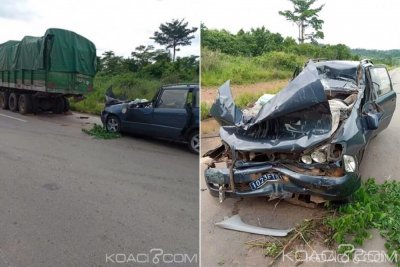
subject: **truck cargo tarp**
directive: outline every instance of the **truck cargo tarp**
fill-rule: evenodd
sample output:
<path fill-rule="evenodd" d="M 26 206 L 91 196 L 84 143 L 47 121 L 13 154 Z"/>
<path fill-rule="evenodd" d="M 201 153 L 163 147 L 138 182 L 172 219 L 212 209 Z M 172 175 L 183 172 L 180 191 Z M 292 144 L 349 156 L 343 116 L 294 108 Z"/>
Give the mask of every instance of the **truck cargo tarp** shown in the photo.
<path fill-rule="evenodd" d="M 57 72 L 71 72 L 94 76 L 96 72 L 96 49 L 94 44 L 87 39 L 73 32 L 60 29 L 48 29 L 43 37 L 36 37 L 26 36 L 20 42 L 14 41 L 10 41 L 0 45 L 0 70 L 45 70 Z"/>
<path fill-rule="evenodd" d="M 15 60 L 18 48 L 20 42 L 18 41 L 9 41 L 2 44 L 0 44 L 0 71 L 11 70 L 13 69 L 14 61 Z"/>

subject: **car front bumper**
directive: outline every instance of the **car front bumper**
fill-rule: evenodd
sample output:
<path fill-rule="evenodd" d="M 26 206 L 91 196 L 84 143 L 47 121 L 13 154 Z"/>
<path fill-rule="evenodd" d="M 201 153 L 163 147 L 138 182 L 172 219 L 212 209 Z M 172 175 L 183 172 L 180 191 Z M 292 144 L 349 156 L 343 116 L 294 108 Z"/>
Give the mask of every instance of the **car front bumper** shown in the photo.
<path fill-rule="evenodd" d="M 234 168 L 232 171 L 235 190 L 232 190 L 230 183 L 231 170 L 227 168 L 209 168 L 205 170 L 205 178 L 210 194 L 216 197 L 219 195 L 221 186 L 226 197 L 243 197 L 258 196 L 283 197 L 289 193 L 295 193 L 309 195 L 316 195 L 328 200 L 336 200 L 343 199 L 350 195 L 360 187 L 361 181 L 360 176 L 355 172 L 344 172 L 344 175 L 340 177 L 335 177 L 308 175 L 293 171 L 283 166 L 275 165 L 266 163 L 255 166 L 240 168 Z M 249 183 L 255 180 L 255 176 L 267 173 L 278 173 L 284 178 L 273 181 L 268 181 L 261 187 L 255 190 L 250 189 Z"/>
<path fill-rule="evenodd" d="M 108 113 L 108 111 L 107 113 L 104 109 L 101 113 L 101 117 L 100 115 L 101 119 L 102 122 L 104 126 L 106 121 L 106 120 Z"/>

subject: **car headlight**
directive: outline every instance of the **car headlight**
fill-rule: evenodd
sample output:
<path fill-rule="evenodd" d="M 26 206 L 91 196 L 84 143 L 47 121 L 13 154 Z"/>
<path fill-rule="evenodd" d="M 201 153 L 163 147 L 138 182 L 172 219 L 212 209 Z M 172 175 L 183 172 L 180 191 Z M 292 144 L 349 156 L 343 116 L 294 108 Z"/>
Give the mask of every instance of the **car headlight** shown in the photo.
<path fill-rule="evenodd" d="M 330 150 L 330 145 L 325 145 L 320 147 L 319 147 L 313 151 L 312 152 L 311 154 L 305 154 L 301 156 L 301 161 L 306 164 L 311 164 L 313 161 L 317 163 L 322 163 L 327 162 L 327 157 Z"/>
<path fill-rule="evenodd" d="M 312 163 L 312 159 L 310 155 L 304 155 L 301 157 L 301 161 L 306 164 L 310 164 Z"/>
<path fill-rule="evenodd" d="M 326 151 L 320 150 L 316 150 L 311 153 L 311 157 L 314 161 L 318 163 L 322 163 L 326 162 L 327 158 Z"/>
<path fill-rule="evenodd" d="M 356 162 L 354 158 L 354 157 L 347 155 L 343 155 L 343 159 L 345 170 L 348 172 L 355 172 L 356 168 Z"/>

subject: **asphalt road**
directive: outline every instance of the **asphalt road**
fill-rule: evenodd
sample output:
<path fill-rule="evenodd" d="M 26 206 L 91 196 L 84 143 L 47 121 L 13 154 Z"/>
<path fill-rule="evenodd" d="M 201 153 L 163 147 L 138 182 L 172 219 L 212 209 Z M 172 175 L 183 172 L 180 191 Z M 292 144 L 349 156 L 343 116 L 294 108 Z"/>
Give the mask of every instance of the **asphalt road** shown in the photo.
<path fill-rule="evenodd" d="M 208 191 L 202 173 L 200 180 L 202 190 L 201 195 L 201 262 L 203 266 L 266 266 L 272 259 L 265 257 L 262 249 L 249 246 L 244 243 L 255 239 L 275 241 L 269 237 L 264 238 L 257 235 L 227 230 L 216 227 L 215 223 L 238 213 L 244 222 L 253 225 L 264 227 L 283 229 L 290 228 L 308 218 L 319 217 L 323 209 L 318 208 L 312 209 L 293 205 L 283 201 L 268 201 L 264 198 L 227 199 L 222 204 L 218 204 L 218 198 L 211 197 Z M 397 107 L 389 127 L 371 141 L 366 151 L 360 170 L 363 179 L 374 177 L 380 184 L 389 179 L 394 179 L 400 181 L 400 166 L 399 162 L 400 150 L 400 69 L 396 69 L 390 72 L 394 88 L 397 93 Z M 385 241 L 380 237 L 378 232 L 374 230 L 372 239 L 365 242 L 363 246 L 364 250 L 369 251 L 376 250 L 385 251 L 384 245 Z M 202 154 L 220 144 L 219 138 L 207 138 L 202 140 Z M 304 262 L 300 266 L 360 266 L 360 264 L 350 263 L 345 265 L 332 263 Z M 295 266 L 294 262 L 279 260 L 275 266 Z M 320 244 L 314 242 L 313 249 L 319 253 L 327 248 Z M 368 264 L 362 263 L 362 265 L 375 266 L 393 266 L 388 263 L 380 264 L 376 263 Z M 201 164 L 201 173 L 205 171 L 205 164 Z"/>
<path fill-rule="evenodd" d="M 167 254 L 187 254 L 185 267 L 198 251 L 199 229 L 198 156 L 190 153 L 184 145 L 163 141 L 126 136 L 112 140 L 97 140 L 81 132 L 81 127 L 88 127 L 94 122 L 100 123 L 97 117 L 79 118 L 80 114 L 64 115 L 54 115 L 48 114 L 23 116 L 9 111 L 0 110 L 0 266 L 147 266 L 151 264 L 136 264 L 132 261 L 151 262 L 156 254 L 162 264 L 163 256 Z M 165 261 L 171 261 L 172 255 L 167 255 Z M 130 264 L 116 263 L 112 261 L 126 262 Z"/>

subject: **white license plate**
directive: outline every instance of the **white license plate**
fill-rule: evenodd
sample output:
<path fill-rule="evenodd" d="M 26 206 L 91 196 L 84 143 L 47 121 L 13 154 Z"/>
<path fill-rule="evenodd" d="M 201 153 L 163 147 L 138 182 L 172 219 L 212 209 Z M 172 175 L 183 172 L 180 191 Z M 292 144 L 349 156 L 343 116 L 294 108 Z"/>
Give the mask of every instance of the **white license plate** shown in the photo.
<path fill-rule="evenodd" d="M 268 181 L 274 181 L 282 179 L 282 178 L 281 174 L 275 173 L 268 173 L 261 176 L 261 177 L 254 181 L 249 183 L 250 187 L 252 190 L 256 190 L 260 188 Z"/>

